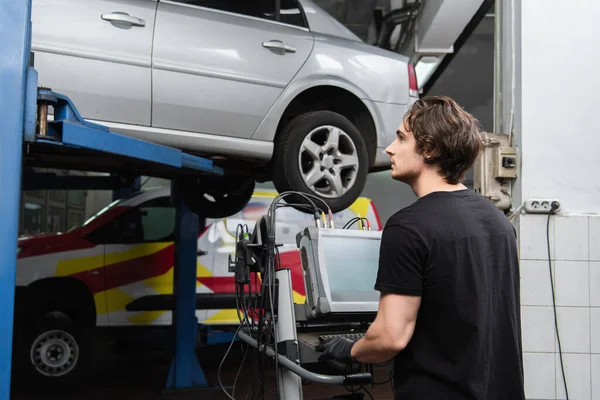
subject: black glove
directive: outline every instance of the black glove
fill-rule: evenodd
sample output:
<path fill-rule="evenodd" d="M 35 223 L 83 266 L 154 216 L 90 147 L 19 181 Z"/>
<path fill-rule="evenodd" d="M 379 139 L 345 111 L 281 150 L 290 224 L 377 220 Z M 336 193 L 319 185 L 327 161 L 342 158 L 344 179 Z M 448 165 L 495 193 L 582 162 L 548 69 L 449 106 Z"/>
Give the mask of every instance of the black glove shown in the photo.
<path fill-rule="evenodd" d="M 325 362 L 330 359 L 336 360 L 346 364 L 357 363 L 358 361 L 351 356 L 351 350 L 356 341 L 341 337 L 337 337 L 329 340 L 323 343 L 323 351 L 319 358 L 319 362 Z"/>

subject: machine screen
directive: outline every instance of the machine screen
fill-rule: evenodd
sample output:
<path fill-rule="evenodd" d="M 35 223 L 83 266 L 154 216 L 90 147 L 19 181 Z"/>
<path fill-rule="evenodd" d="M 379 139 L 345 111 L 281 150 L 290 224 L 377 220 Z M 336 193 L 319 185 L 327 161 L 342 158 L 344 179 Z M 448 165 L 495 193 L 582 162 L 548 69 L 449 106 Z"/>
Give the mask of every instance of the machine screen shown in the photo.
<path fill-rule="evenodd" d="M 330 236 L 321 238 L 320 244 L 322 253 L 320 261 L 325 266 L 331 295 L 331 302 L 378 302 L 380 294 L 374 288 L 378 267 L 380 240 L 351 237 L 340 237 Z"/>

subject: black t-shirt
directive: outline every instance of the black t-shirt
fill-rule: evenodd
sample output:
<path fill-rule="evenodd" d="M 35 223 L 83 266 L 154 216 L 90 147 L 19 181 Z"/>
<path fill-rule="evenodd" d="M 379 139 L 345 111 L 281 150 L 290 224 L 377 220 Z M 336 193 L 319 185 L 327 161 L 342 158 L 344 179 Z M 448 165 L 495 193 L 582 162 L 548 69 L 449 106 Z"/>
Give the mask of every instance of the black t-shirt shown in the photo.
<path fill-rule="evenodd" d="M 397 399 L 408 400 L 435 399 L 524 400 L 520 314 L 520 290 L 518 257 L 515 230 L 504 214 L 487 199 L 469 189 L 452 192 L 433 192 L 393 215 L 387 222 L 382 235 L 379 269 L 375 289 L 381 292 L 422 296 L 413 336 L 406 348 L 394 358 L 394 383 Z"/>

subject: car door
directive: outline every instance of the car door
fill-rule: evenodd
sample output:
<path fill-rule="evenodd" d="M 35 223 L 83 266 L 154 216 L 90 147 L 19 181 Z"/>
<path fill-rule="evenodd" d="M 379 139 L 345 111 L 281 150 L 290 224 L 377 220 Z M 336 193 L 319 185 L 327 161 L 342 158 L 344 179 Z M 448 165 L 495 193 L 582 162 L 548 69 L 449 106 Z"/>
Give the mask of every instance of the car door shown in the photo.
<path fill-rule="evenodd" d="M 151 58 L 154 24 L 157 2 L 147 0 L 117 0 L 113 1 L 93 0 L 78 1 L 70 0 L 32 0 L 32 49 L 35 54 L 35 66 L 39 74 L 39 84 L 70 97 L 84 118 L 88 119 L 150 126 L 151 98 Z"/>
<path fill-rule="evenodd" d="M 110 324 L 123 325 L 172 324 L 172 311 L 148 310 L 127 310 L 126 307 L 135 300 L 153 298 L 157 295 L 173 294 L 174 245 L 176 214 L 169 197 L 157 197 L 125 212 L 105 228 L 106 232 L 101 235 L 107 238 L 105 258 L 107 291 L 106 298 Z M 196 314 L 199 320 L 204 320 L 206 312 L 199 310 Z"/>
<path fill-rule="evenodd" d="M 282 0 L 281 22 L 275 21 L 275 0 L 160 0 L 158 7 L 153 53 L 153 106 L 152 123 L 154 127 L 175 129 L 185 131 L 247 138 L 251 136 L 276 100 L 309 56 L 313 46 L 313 37 L 306 27 L 301 11 L 295 0 Z"/>

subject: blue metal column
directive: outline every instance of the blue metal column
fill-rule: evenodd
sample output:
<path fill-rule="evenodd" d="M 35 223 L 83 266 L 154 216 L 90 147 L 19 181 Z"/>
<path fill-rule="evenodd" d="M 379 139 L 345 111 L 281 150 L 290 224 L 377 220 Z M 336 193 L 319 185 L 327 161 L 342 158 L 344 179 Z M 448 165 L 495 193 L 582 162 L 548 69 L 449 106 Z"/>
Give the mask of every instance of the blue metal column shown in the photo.
<path fill-rule="evenodd" d="M 172 180 L 171 193 L 176 210 L 174 283 L 175 307 L 173 315 L 173 325 L 175 329 L 175 352 L 167 382 L 166 389 L 170 390 L 206 387 L 208 383 L 195 353 L 198 334 L 198 321 L 196 315 L 197 246 L 199 217 L 190 211 L 181 199 L 179 194 L 177 181 Z"/>
<path fill-rule="evenodd" d="M 15 282 L 19 212 L 22 149 L 27 69 L 30 52 L 31 17 L 31 2 L 22 0 L 0 0 L 0 37 L 2 41 L 0 49 L 0 186 L 4 193 L 0 198 L 0 271 L 0 352 L 0 400 L 9 400 L 10 394 Z"/>

